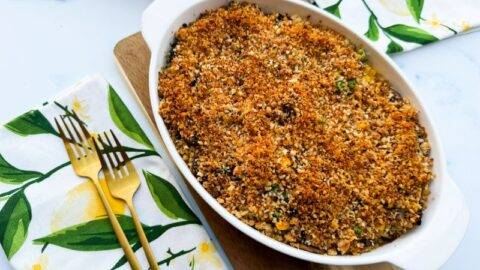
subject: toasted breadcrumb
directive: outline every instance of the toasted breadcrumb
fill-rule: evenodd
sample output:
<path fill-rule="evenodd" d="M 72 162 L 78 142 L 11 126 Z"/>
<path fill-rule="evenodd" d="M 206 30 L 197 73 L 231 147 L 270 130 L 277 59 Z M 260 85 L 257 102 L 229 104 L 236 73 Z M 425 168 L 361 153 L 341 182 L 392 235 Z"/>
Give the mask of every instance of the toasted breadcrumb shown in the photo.
<path fill-rule="evenodd" d="M 357 254 L 368 251 L 391 241 L 419 225 L 429 192 L 429 184 L 433 177 L 430 149 L 424 128 L 418 123 L 417 111 L 366 63 L 365 52 L 355 47 L 348 39 L 332 30 L 317 26 L 299 17 L 264 13 L 255 5 L 234 3 L 226 7 L 204 13 L 197 21 L 178 29 L 170 63 L 160 72 L 159 85 L 160 106 L 159 110 L 181 155 L 195 176 L 216 200 L 242 221 L 273 238 L 299 248 L 323 254 Z"/>

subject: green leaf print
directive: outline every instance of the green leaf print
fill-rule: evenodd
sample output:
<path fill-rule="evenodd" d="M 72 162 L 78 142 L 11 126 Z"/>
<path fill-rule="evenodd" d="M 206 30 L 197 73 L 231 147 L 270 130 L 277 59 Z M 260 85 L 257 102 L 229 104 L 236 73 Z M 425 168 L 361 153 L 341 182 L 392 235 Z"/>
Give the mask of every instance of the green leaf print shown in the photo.
<path fill-rule="evenodd" d="M 401 52 L 403 51 L 403 47 L 402 47 L 397 43 L 393 41 L 392 41 L 388 44 L 387 51 L 385 51 L 389 54 L 398 53 L 396 52 Z"/>
<path fill-rule="evenodd" d="M 49 134 L 58 135 L 57 133 L 50 123 L 45 117 L 39 110 L 32 110 L 19 116 L 6 124 L 5 123 L 5 127 L 9 130 L 21 136 L 24 136 L 40 134 Z"/>
<path fill-rule="evenodd" d="M 6 203 L 0 212 L 0 240 L 6 255 L 9 259 L 18 251 L 25 241 L 27 234 L 29 225 L 32 218 L 31 208 L 29 203 L 22 190 L 11 196 Z"/>
<path fill-rule="evenodd" d="M 339 18 L 341 18 L 339 7 L 340 3 L 344 0 L 339 0 L 338 2 L 330 6 L 325 8 L 324 10 L 334 15 Z"/>
<path fill-rule="evenodd" d="M 424 2 L 423 0 L 406 0 L 408 8 L 413 17 L 417 23 L 419 23 Z"/>
<path fill-rule="evenodd" d="M 125 104 L 111 86 L 109 86 L 108 99 L 109 109 L 110 115 L 112 119 L 115 124 L 121 131 L 134 140 L 146 146 L 150 149 L 153 149 L 153 145 L 146 135 Z"/>
<path fill-rule="evenodd" d="M 179 218 L 190 221 L 200 224 L 199 220 L 193 212 L 188 206 L 183 199 L 180 194 L 173 185 L 164 179 L 149 172 L 143 171 L 148 187 L 153 198 L 159 209 L 167 216 L 173 219 Z"/>
<path fill-rule="evenodd" d="M 127 259 L 125 255 L 123 255 L 115 264 L 111 269 L 112 270 L 116 269 L 122 266 L 126 263 L 127 263 Z M 135 252 L 136 251 L 141 247 L 141 243 L 139 241 L 132 246 L 132 250 Z"/>
<path fill-rule="evenodd" d="M 45 237 L 39 238 L 34 240 L 34 244 L 51 244 L 73 250 L 82 251 L 89 251 L 108 250 L 120 248 L 118 241 L 108 218 L 101 218 L 84 223 L 72 226 L 53 233 Z M 130 243 L 134 243 L 138 242 L 138 237 L 131 217 L 123 215 L 117 215 L 118 220 Z M 148 229 L 145 225 L 144 227 Z"/>
<path fill-rule="evenodd" d="M 105 217 L 80 224 L 68 227 L 44 237 L 33 240 L 34 244 L 42 245 L 51 244 L 73 250 L 82 251 L 93 251 L 108 250 L 120 248 L 120 246 L 114 232 L 109 219 Z M 188 221 L 182 221 L 164 225 L 149 226 L 142 224 L 147 237 L 150 242 L 156 239 L 170 229 L 176 227 L 194 224 L 194 222 Z M 117 218 L 130 244 L 137 245 L 139 241 L 132 218 L 124 215 L 117 215 Z"/>
<path fill-rule="evenodd" d="M 197 222 L 189 221 L 179 221 L 181 222 L 176 222 L 165 225 L 158 225 L 150 227 L 147 229 L 145 229 L 146 235 L 150 243 L 159 237 L 167 231 L 172 228 L 177 227 L 193 224 L 198 224 Z M 127 260 L 125 255 L 123 255 L 115 264 L 111 269 L 116 269 L 120 267 L 125 264 Z M 141 246 L 141 244 L 137 242 L 132 247 L 133 251 L 134 251 L 138 250 Z"/>
<path fill-rule="evenodd" d="M 192 248 L 187 250 L 181 250 L 178 252 L 171 252 L 173 251 L 169 248 L 166 253 L 170 256 L 162 260 L 157 263 L 159 265 L 166 264 L 167 266 L 171 265 L 169 264 L 178 257 L 182 256 L 191 252 L 195 250 L 197 248 L 195 247 Z M 190 268 L 193 269 L 194 269 L 194 265 Z"/>
<path fill-rule="evenodd" d="M 0 182 L 8 184 L 19 184 L 27 180 L 40 177 L 44 175 L 40 172 L 23 170 L 17 168 L 10 164 L 5 160 L 1 154 L 0 155 Z"/>
<path fill-rule="evenodd" d="M 421 44 L 427 44 L 438 40 L 439 39 L 424 30 L 419 28 L 414 27 L 400 24 L 395 24 L 384 29 L 389 34 L 399 39 L 407 42 L 411 42 Z"/>
<path fill-rule="evenodd" d="M 192 248 L 187 250 L 181 250 L 178 252 L 172 252 L 170 248 L 167 251 L 168 257 L 156 263 L 159 265 L 165 264 L 169 266 L 171 262 L 177 258 L 189 253 L 195 250 L 197 248 L 195 247 Z M 127 262 L 127 260 L 125 256 L 124 256 L 110 269 L 113 270 L 119 268 Z M 138 243 L 131 247 L 135 251 L 137 250 L 142 246 Z"/>
<path fill-rule="evenodd" d="M 373 41 L 377 41 L 379 38 L 379 32 L 378 28 L 376 24 L 375 17 L 374 15 L 370 15 L 369 20 L 369 26 L 368 30 L 364 35 L 368 38 Z"/>

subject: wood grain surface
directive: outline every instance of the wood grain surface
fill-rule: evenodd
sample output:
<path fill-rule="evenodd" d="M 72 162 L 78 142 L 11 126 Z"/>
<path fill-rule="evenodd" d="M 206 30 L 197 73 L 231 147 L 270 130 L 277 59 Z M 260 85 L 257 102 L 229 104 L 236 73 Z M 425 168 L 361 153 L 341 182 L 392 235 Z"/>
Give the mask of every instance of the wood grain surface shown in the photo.
<path fill-rule="evenodd" d="M 259 243 L 239 231 L 224 220 L 199 197 L 193 189 L 189 187 L 194 198 L 226 253 L 235 269 L 246 270 L 255 269 L 287 269 L 291 270 L 300 269 L 307 269 L 316 270 L 325 269 L 346 270 L 350 269 L 361 270 L 381 270 L 379 269 L 391 270 L 396 268 L 386 263 L 366 266 L 331 266 L 316 264 L 300 260 L 278 252 Z M 140 33 L 136 33 L 118 42 L 114 49 L 114 55 L 120 71 L 123 75 L 130 89 L 135 94 L 143 108 L 151 123 L 155 127 L 153 120 L 153 111 L 150 104 L 148 85 L 148 69 L 150 58 L 150 52 Z"/>

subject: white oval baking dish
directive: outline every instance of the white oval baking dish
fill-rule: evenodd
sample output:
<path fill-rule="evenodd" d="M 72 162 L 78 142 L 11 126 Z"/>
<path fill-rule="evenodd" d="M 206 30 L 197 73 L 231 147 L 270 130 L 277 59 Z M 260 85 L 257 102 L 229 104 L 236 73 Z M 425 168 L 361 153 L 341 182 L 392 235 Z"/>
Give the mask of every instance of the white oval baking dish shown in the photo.
<path fill-rule="evenodd" d="M 165 125 L 157 110 L 159 102 L 157 91 L 158 72 L 164 65 L 172 44 L 174 32 L 178 30 L 182 24 L 194 21 L 202 12 L 220 7 L 227 4 L 229 0 L 178 0 L 174 1 L 156 0 L 143 12 L 142 33 L 151 51 L 151 60 L 149 70 L 149 87 L 151 103 L 157 126 L 168 152 L 180 171 L 195 190 L 215 211 L 231 224 L 247 235 L 269 247 L 291 256 L 317 263 L 337 265 L 358 265 L 382 262 L 389 262 L 405 269 L 437 269 L 448 259 L 460 242 L 466 230 L 469 218 L 469 213 L 462 194 L 447 173 L 443 151 L 432 122 L 420 99 L 394 62 L 384 53 L 377 50 L 365 38 L 354 33 L 335 17 L 307 3 L 297 0 L 251 0 L 247 2 L 257 3 L 265 12 L 273 11 L 307 17 L 312 21 L 333 29 L 344 35 L 357 44 L 365 48 L 370 62 L 393 86 L 396 90 L 411 101 L 420 112 L 420 121 L 427 131 L 432 148 L 432 156 L 434 160 L 434 172 L 436 176 L 431 186 L 431 193 L 428 207 L 424 213 L 421 225 L 410 232 L 388 244 L 367 253 L 353 256 L 335 256 L 321 255 L 298 249 L 272 239 L 243 223 L 219 204 L 202 186 L 196 179 L 178 153 Z"/>

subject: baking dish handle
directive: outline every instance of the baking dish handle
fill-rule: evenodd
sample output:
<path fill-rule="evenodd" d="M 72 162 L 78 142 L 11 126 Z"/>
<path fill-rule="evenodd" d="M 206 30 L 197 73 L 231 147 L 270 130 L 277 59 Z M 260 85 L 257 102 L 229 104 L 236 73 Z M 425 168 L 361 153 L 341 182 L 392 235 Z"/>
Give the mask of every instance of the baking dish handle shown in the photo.
<path fill-rule="evenodd" d="M 157 0 L 148 6 L 148 8 L 143 12 L 142 19 L 142 34 L 151 52 L 156 52 L 159 45 L 166 32 L 171 31 L 170 27 L 177 18 L 180 15 L 189 7 L 195 4 L 199 0 L 177 0 L 173 1 Z"/>
<path fill-rule="evenodd" d="M 397 252 L 390 257 L 389 262 L 403 269 L 421 270 L 438 269 L 441 265 L 445 263 L 460 243 L 466 231 L 469 220 L 469 212 L 462 193 L 451 178 L 447 175 L 445 185 L 442 189 L 441 196 L 438 196 L 439 201 L 437 207 L 442 211 L 431 220 L 433 226 L 410 246 Z"/>

